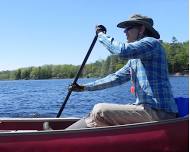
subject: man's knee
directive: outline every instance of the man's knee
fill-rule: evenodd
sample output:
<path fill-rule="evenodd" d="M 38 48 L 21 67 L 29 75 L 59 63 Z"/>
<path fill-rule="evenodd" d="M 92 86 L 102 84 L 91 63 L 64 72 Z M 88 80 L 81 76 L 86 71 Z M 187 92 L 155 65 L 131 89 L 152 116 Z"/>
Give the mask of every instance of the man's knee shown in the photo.
<path fill-rule="evenodd" d="M 101 112 L 102 114 L 102 107 L 103 107 L 102 103 L 100 103 L 96 104 L 93 108 L 92 113 L 96 115 L 98 114 L 98 116 Z"/>
<path fill-rule="evenodd" d="M 95 105 L 92 111 L 93 114 L 97 116 L 97 115 L 101 117 L 102 117 L 109 111 L 108 108 L 107 104 L 105 103 L 99 103 Z"/>

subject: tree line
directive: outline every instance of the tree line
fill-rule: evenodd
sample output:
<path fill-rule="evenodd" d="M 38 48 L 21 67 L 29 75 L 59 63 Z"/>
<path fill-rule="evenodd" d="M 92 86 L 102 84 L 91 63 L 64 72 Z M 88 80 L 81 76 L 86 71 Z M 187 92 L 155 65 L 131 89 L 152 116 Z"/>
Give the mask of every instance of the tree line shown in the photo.
<path fill-rule="evenodd" d="M 185 72 L 186 74 L 189 70 L 189 41 L 180 43 L 176 38 L 177 37 L 173 37 L 172 39 L 172 43 L 163 43 L 163 45 L 166 51 L 168 60 L 168 65 L 169 71 L 172 75 L 173 74 L 178 72 L 183 74 Z"/>
<path fill-rule="evenodd" d="M 74 78 L 80 67 L 79 65 L 77 66 L 70 64 L 64 64 L 62 65 L 45 65 L 37 67 L 34 67 L 20 68 L 16 70 L 8 71 L 1 71 L 0 74 L 0 80 L 19 80 L 26 79 L 24 80 L 33 79 L 59 79 L 70 78 Z M 179 72 L 180 73 L 188 72 L 189 68 L 189 41 L 185 42 L 178 42 L 176 38 L 174 36 L 171 43 L 169 43 L 161 42 L 165 49 L 167 54 L 168 62 L 169 73 L 172 74 Z M 107 57 L 107 59 L 103 60 L 98 60 L 94 63 L 86 64 L 81 75 L 81 77 L 102 77 L 110 73 L 112 73 L 116 71 L 122 67 L 127 63 L 127 60 L 119 57 L 115 55 L 112 55 Z"/>

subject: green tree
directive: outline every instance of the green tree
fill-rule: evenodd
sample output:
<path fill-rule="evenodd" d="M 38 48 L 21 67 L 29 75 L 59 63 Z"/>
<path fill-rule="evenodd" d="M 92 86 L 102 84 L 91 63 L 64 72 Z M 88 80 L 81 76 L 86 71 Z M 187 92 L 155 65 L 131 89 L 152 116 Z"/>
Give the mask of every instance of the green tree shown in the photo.
<path fill-rule="evenodd" d="M 21 79 L 21 69 L 19 69 L 15 71 L 15 79 L 17 80 Z"/>
<path fill-rule="evenodd" d="M 31 73 L 30 74 L 30 78 L 33 79 L 39 79 L 40 77 L 40 68 L 38 67 L 32 67 Z"/>
<path fill-rule="evenodd" d="M 21 70 L 20 79 L 26 79 L 26 80 L 30 79 L 30 73 L 32 69 L 33 68 L 22 68 Z"/>

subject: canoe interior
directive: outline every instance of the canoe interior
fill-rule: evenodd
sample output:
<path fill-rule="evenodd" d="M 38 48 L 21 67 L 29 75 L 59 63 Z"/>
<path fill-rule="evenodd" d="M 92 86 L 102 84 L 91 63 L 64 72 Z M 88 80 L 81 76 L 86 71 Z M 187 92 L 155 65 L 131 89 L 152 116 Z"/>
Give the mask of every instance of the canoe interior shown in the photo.
<path fill-rule="evenodd" d="M 64 129 L 69 126 L 75 122 L 79 120 L 79 118 L 70 118 L 72 119 L 66 118 L 19 118 L 7 118 L 9 119 L 3 118 L 5 119 L 0 119 L 0 131 L 19 130 L 39 130 L 37 131 L 43 130 L 43 126 L 44 122 L 48 122 L 53 130 L 60 130 Z"/>

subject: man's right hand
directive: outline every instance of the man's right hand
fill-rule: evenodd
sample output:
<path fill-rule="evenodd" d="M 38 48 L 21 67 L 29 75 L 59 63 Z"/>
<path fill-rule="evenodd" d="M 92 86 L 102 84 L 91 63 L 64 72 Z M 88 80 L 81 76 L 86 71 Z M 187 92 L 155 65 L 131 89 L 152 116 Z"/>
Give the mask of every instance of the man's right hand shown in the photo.
<path fill-rule="evenodd" d="M 105 35 L 107 31 L 105 26 L 101 25 L 96 25 L 96 34 L 97 34 L 101 32 L 105 33 Z"/>
<path fill-rule="evenodd" d="M 76 92 L 80 92 L 84 91 L 84 86 L 80 85 L 79 86 L 76 82 L 75 84 L 71 84 L 68 89 L 70 92 L 71 90 Z"/>

